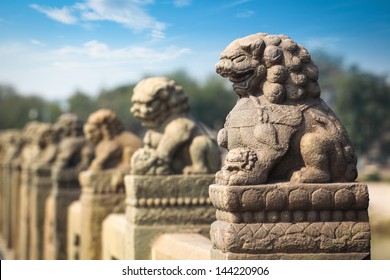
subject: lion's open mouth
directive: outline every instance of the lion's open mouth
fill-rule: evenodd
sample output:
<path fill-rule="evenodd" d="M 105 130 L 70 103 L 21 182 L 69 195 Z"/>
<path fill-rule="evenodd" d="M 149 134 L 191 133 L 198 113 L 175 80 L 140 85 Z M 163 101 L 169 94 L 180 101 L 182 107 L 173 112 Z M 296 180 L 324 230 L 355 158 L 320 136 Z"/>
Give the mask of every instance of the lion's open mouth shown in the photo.
<path fill-rule="evenodd" d="M 229 73 L 229 79 L 233 84 L 233 88 L 248 88 L 249 84 L 249 83 L 254 75 L 254 72 L 256 72 L 252 69 L 247 70 L 242 72 L 233 72 Z"/>

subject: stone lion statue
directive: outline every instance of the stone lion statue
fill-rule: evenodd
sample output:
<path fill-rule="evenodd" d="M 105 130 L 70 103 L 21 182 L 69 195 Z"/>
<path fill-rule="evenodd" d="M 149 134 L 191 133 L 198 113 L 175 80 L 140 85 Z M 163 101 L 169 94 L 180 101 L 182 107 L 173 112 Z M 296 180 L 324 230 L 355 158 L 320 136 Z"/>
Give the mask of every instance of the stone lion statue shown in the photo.
<path fill-rule="evenodd" d="M 4 165 L 11 164 L 11 163 L 20 164 L 19 159 L 19 155 L 24 144 L 24 140 L 22 136 L 22 131 L 14 129 L 5 130 L 0 132 L 0 163 Z"/>
<path fill-rule="evenodd" d="M 36 170 L 40 170 L 44 171 L 46 170 L 50 170 L 51 166 L 55 161 L 57 155 L 58 149 L 59 134 L 55 127 L 51 124 L 47 123 L 40 123 L 34 132 L 34 136 L 38 142 L 40 150 L 39 156 L 36 159 L 32 165 Z"/>
<path fill-rule="evenodd" d="M 76 173 L 77 173 L 88 168 L 89 165 L 93 156 L 93 150 L 90 144 L 86 143 L 86 140 L 83 134 L 83 122 L 79 119 L 77 115 L 72 113 L 65 113 L 60 116 L 57 121 L 54 125 L 60 136 L 59 150 L 54 166 L 59 169 L 63 170 L 68 169 L 74 169 Z"/>
<path fill-rule="evenodd" d="M 130 132 L 124 130 L 122 123 L 116 114 L 112 111 L 108 109 L 100 109 L 90 115 L 83 129 L 87 141 L 95 145 L 95 155 L 88 169 L 96 171 L 106 169 L 114 169 L 125 170 L 129 168 L 131 157 L 136 150 L 142 146 L 142 143 L 138 136 Z"/>
<path fill-rule="evenodd" d="M 220 155 L 217 145 L 208 134 L 206 128 L 194 120 L 190 114 L 189 104 L 181 86 L 177 85 L 174 81 L 164 77 L 153 77 L 140 81 L 136 86 L 131 100 L 132 102 L 131 113 L 141 121 L 142 125 L 148 129 L 144 137 L 144 146 L 133 155 L 132 160 L 132 169 L 131 173 L 135 175 L 143 175 L 147 174 L 154 175 L 181 174 L 204 174 L 216 172 L 220 167 Z"/>
<path fill-rule="evenodd" d="M 233 84 L 233 88 L 240 98 L 227 117 L 224 127 L 218 134 L 218 142 L 220 146 L 229 149 L 223 168 L 216 174 L 216 182 L 220 184 L 237 185 L 262 184 L 272 181 L 287 181 L 306 183 L 345 182 L 354 181 L 357 176 L 356 164 L 357 160 L 350 140 L 346 130 L 336 116 L 320 97 L 320 88 L 318 82 L 318 71 L 307 50 L 285 35 L 273 35 L 258 33 L 233 41 L 222 53 L 216 68 L 218 74 L 229 79 Z"/>
<path fill-rule="evenodd" d="M 24 169 L 29 168 L 32 164 L 36 163 L 39 157 L 41 150 L 42 143 L 41 138 L 39 132 L 38 134 L 39 129 L 38 129 L 41 123 L 36 121 L 31 121 L 26 124 L 22 131 L 22 137 L 24 144 L 21 151 L 20 157 L 21 165 Z"/>

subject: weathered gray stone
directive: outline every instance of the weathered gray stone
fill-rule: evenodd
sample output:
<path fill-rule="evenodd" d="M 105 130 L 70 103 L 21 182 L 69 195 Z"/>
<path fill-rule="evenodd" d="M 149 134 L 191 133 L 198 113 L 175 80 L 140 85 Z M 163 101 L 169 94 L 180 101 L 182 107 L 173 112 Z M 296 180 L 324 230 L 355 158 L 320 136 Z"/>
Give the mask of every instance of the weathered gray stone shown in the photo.
<path fill-rule="evenodd" d="M 339 194 L 347 192 L 351 195 L 347 199 L 352 202 L 359 193 L 368 193 L 367 186 L 361 183 L 323 184 L 298 184 L 282 183 L 278 184 L 247 186 L 232 186 L 210 185 L 210 197 L 212 202 L 217 209 L 217 221 L 211 225 L 211 239 L 214 245 L 212 256 L 224 259 L 240 259 L 240 253 L 243 259 L 283 259 L 287 258 L 308 259 L 341 259 L 370 258 L 370 232 L 367 208 L 352 203 L 347 211 L 342 204 L 329 210 L 328 205 L 339 199 Z M 263 204 L 256 208 L 245 208 L 244 193 L 261 193 L 267 203 L 267 198 L 280 206 L 279 210 L 268 209 Z M 283 201 L 274 201 L 272 196 L 267 196 L 267 193 L 283 193 L 287 197 L 301 189 L 305 191 L 307 200 L 299 206 L 294 200 L 290 200 L 287 204 Z M 315 200 L 319 190 L 324 191 L 330 195 L 324 198 L 329 202 L 318 205 Z M 290 202 L 294 205 L 293 209 L 289 206 Z"/>
<path fill-rule="evenodd" d="M 211 185 L 209 191 L 210 197 L 217 208 L 225 211 L 232 212 L 283 210 L 303 210 L 307 211 L 312 210 L 346 210 L 345 205 L 334 203 L 341 191 L 347 191 L 350 195 L 350 202 L 348 210 L 366 210 L 368 206 L 368 193 L 367 186 L 363 183 L 356 182 L 348 183 L 316 184 L 303 184 L 284 182 L 279 183 L 244 186 L 239 187 L 233 186 Z M 366 203 L 357 203 L 357 197 L 366 197 Z M 280 200 L 275 199 L 275 193 L 279 194 Z M 253 200 L 254 197 L 259 203 L 256 204 Z M 296 194 L 303 194 L 301 197 Z"/>
<path fill-rule="evenodd" d="M 368 221 L 368 193 L 366 185 L 354 182 L 357 176 L 356 164 L 357 160 L 347 132 L 336 116 L 320 97 L 320 89 L 318 83 L 318 71 L 306 49 L 286 36 L 258 33 L 233 41 L 222 53 L 216 69 L 221 76 L 229 78 L 239 99 L 227 117 L 224 127 L 218 134 L 218 144 L 228 150 L 224 165 L 216 175 L 216 184 L 210 186 L 210 198 L 215 207 L 217 220 L 211 227 L 211 237 L 213 244 L 211 257 L 217 259 L 370 259 L 370 229 Z"/>
<path fill-rule="evenodd" d="M 223 168 L 216 175 L 216 182 L 223 185 L 245 185 L 266 183 L 272 180 L 280 180 L 304 183 L 319 183 L 352 181 L 357 177 L 356 164 L 356 157 L 346 130 L 335 115 L 320 97 L 320 89 L 317 81 L 318 71 L 307 50 L 284 35 L 270 35 L 263 33 L 258 33 L 233 41 L 222 53 L 216 69 L 221 76 L 226 77 L 233 83 L 233 88 L 240 98 L 227 117 L 224 127 L 218 134 L 219 146 L 229 149 Z"/>
<path fill-rule="evenodd" d="M 214 180 L 214 175 L 209 174 L 218 170 L 220 163 L 220 155 L 215 142 L 208 134 L 206 129 L 202 125 L 195 121 L 189 113 L 189 106 L 182 88 L 173 81 L 163 77 L 155 77 L 140 81 L 134 89 L 131 111 L 147 129 L 144 139 L 143 147 L 134 154 L 131 160 L 131 175 L 125 176 L 126 194 L 126 216 L 127 220 L 126 235 L 126 259 L 151 259 L 151 248 L 153 240 L 163 233 L 200 233 L 208 236 L 210 224 L 214 219 L 214 211 L 208 196 L 208 187 Z"/>

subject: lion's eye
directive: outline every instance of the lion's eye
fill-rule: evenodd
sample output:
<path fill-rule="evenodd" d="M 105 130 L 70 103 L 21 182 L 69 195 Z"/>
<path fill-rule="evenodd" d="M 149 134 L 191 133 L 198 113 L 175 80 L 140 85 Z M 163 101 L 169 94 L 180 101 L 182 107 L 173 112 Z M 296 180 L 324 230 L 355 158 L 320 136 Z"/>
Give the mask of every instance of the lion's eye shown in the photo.
<path fill-rule="evenodd" d="M 246 56 L 244 55 L 240 55 L 234 58 L 233 59 L 234 62 L 239 63 L 245 60 L 246 58 Z"/>

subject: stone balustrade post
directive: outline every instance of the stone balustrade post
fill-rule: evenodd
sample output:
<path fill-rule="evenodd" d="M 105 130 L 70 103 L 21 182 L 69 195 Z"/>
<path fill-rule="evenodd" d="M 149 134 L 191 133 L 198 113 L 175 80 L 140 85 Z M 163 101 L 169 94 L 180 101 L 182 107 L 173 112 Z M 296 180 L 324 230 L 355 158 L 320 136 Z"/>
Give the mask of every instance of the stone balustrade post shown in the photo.
<path fill-rule="evenodd" d="M 4 239 L 7 248 L 12 248 L 11 241 L 12 237 L 11 228 L 11 207 L 12 188 L 11 183 L 12 171 L 11 166 L 7 163 L 3 163 L 1 167 L 1 174 L 2 196 L 3 197 L 1 206 L 2 210 L 2 235 Z"/>
<path fill-rule="evenodd" d="M 46 201 L 45 210 L 44 239 L 44 259 L 67 259 L 66 251 L 67 245 L 66 246 L 68 229 L 67 228 L 68 212 L 67 210 L 71 203 L 79 199 L 81 191 L 81 188 L 78 179 L 78 172 L 74 169 L 64 169 L 54 168 L 52 171 L 52 189 L 50 194 Z"/>
<path fill-rule="evenodd" d="M 19 211 L 19 225 L 18 248 L 18 254 L 17 252 L 18 259 L 29 259 L 29 253 L 30 245 L 29 247 L 30 236 L 29 232 L 30 226 L 29 227 L 30 219 L 30 214 L 29 216 L 30 208 L 30 198 L 29 200 L 31 185 L 29 184 L 32 180 L 32 174 L 31 169 L 26 166 L 23 166 L 21 172 L 20 198 Z"/>
<path fill-rule="evenodd" d="M 43 259 L 44 242 L 44 227 L 45 209 L 45 205 L 46 201 L 50 194 L 52 187 L 51 172 L 51 168 L 47 166 L 48 167 L 32 168 L 32 177 L 30 182 L 29 199 L 29 259 Z"/>
<path fill-rule="evenodd" d="M 80 185 L 82 189 L 80 198 L 82 221 L 81 220 L 80 253 L 80 259 L 88 260 L 91 259 L 101 259 L 102 257 L 101 235 L 102 229 L 102 221 L 110 214 L 124 212 L 124 203 L 125 197 L 123 188 L 112 188 L 112 179 L 118 171 L 106 169 L 108 170 L 93 171 L 89 170 L 81 172 L 79 176 Z"/>
<path fill-rule="evenodd" d="M 208 194 L 208 185 L 214 181 L 214 175 L 171 175 L 167 176 L 159 175 L 154 176 L 132 175 L 125 176 L 126 194 L 126 217 L 127 221 L 126 238 L 126 259 L 151 259 L 151 247 L 154 240 L 160 235 L 166 233 L 199 233 L 208 237 L 211 223 L 215 218 L 215 211 L 210 202 Z"/>
<path fill-rule="evenodd" d="M 20 192 L 21 174 L 20 165 L 17 163 L 11 163 L 7 167 L 9 171 L 9 180 L 8 184 L 9 188 L 9 228 L 8 245 L 12 250 L 14 254 L 13 258 L 16 258 L 18 249 L 19 226 L 19 222 L 20 212 L 19 214 L 20 206 L 19 208 L 20 202 Z"/>

